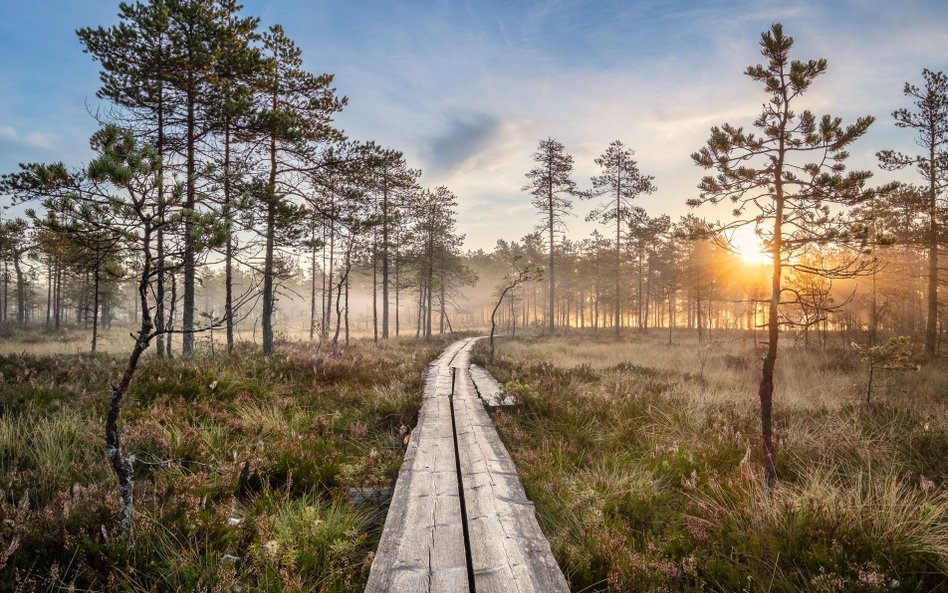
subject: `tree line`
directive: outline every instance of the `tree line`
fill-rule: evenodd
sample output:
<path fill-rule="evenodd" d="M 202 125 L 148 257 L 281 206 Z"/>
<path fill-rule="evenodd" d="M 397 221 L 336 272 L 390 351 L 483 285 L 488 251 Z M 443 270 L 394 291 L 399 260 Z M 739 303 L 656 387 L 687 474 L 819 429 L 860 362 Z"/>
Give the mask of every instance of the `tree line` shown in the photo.
<path fill-rule="evenodd" d="M 263 351 L 273 352 L 275 312 L 286 281 L 301 273 L 299 258 L 310 259 L 310 338 L 348 336 L 350 270 L 369 266 L 383 297 L 376 300 L 376 337 L 401 332 L 398 305 L 409 288 L 415 289 L 420 315 L 416 333 L 431 336 L 433 316 L 441 328 L 449 321 L 444 302 L 451 283 L 471 281 L 471 275 L 458 258 L 462 238 L 455 229 L 456 197 L 447 187 L 423 189 L 420 170 L 411 168 L 400 151 L 347 137 L 333 119 L 348 103 L 334 88 L 332 74 L 313 74 L 304 67 L 301 50 L 278 24 L 263 29 L 258 18 L 246 16 L 235 1 L 158 0 L 119 5 L 119 24 L 76 31 L 85 51 L 101 65 L 99 97 L 108 103 L 96 116 L 101 128 L 89 141 L 96 154 L 93 163 L 73 169 L 62 163 L 28 163 L 2 178 L 2 191 L 28 207 L 25 217 L 6 221 L 0 230 L 0 254 L 3 270 L 2 318 L 58 329 L 64 321 L 92 326 L 94 351 L 99 322 L 110 323 L 121 286 L 140 276 L 148 248 L 153 250 L 146 307 L 131 299 L 139 315 L 152 311 L 157 356 L 172 356 L 170 334 L 180 334 L 184 357 L 194 353 L 196 333 L 217 326 L 225 331 L 228 351 L 234 347 L 234 325 L 252 314 L 261 327 Z M 197 299 L 203 278 L 223 269 L 224 305 L 215 311 L 200 310 Z M 143 201 L 131 220 L 120 220 L 117 211 L 135 203 L 134 190 Z M 142 242 L 146 217 L 151 232 L 147 246 Z M 235 287 L 235 275 L 248 276 L 250 281 Z M 102 173 L 117 166 L 115 178 Z M 46 284 L 45 304 L 38 288 Z M 390 290 L 397 304 L 392 315 Z"/>

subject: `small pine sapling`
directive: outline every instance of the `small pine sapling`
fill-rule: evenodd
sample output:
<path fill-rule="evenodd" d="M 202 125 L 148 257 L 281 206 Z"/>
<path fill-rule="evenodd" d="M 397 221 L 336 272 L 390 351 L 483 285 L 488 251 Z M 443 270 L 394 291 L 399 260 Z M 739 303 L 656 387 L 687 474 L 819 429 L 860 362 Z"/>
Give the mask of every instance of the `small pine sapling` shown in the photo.
<path fill-rule="evenodd" d="M 908 336 L 891 337 L 886 343 L 874 346 L 860 344 L 853 342 L 851 345 L 854 350 L 861 355 L 861 360 L 866 366 L 867 371 L 866 402 L 870 404 L 875 372 L 879 370 L 908 371 L 917 371 L 920 367 L 910 360 L 911 356 L 910 341 Z"/>

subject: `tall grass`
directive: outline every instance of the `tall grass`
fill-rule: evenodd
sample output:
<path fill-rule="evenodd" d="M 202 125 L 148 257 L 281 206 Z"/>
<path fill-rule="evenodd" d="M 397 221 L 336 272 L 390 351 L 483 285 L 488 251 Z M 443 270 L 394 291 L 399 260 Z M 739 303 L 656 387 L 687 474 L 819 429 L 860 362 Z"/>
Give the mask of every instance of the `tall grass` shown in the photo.
<path fill-rule="evenodd" d="M 779 361 L 775 407 L 779 481 L 776 489 L 768 493 L 759 474 L 756 383 L 760 378 L 750 342 L 719 339 L 711 350 L 690 341 L 667 345 L 663 336 L 628 335 L 621 341 L 576 334 L 501 342 L 492 372 L 521 400 L 521 407 L 493 412 L 557 558 L 576 591 L 932 591 L 948 587 L 948 422 L 948 374 L 943 366 L 930 366 L 917 373 L 890 375 L 871 406 L 861 401 L 863 369 L 852 352 L 784 348 Z M 750 361 L 741 369 L 729 356 Z"/>
<path fill-rule="evenodd" d="M 359 497 L 361 508 L 348 501 L 350 490 L 391 486 L 403 456 L 405 431 L 415 423 L 420 397 L 421 371 L 443 346 L 437 341 L 427 344 L 401 341 L 385 344 L 357 341 L 339 357 L 332 358 L 307 344 L 286 344 L 268 358 L 241 344 L 235 354 L 200 354 L 191 361 L 145 359 L 129 393 L 122 425 L 127 453 L 134 459 L 136 511 L 132 539 L 122 543 L 115 532 L 117 500 L 115 483 L 104 451 L 102 415 L 107 407 L 109 382 L 114 380 L 122 361 L 109 355 L 0 355 L 0 540 L 0 555 L 15 542 L 12 553 L 0 565 L 0 591 L 67 590 L 150 591 L 361 591 L 384 513 L 377 500 Z"/>

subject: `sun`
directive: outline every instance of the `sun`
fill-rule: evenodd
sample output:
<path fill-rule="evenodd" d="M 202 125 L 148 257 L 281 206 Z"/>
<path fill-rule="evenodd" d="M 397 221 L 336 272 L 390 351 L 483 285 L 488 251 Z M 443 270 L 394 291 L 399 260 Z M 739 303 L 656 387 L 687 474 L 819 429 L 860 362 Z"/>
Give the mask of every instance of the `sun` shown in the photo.
<path fill-rule="evenodd" d="M 749 226 L 743 226 L 734 230 L 730 237 L 730 242 L 738 256 L 747 264 L 758 265 L 769 264 L 772 260 L 771 256 L 765 250 L 760 238 L 755 233 L 753 227 Z"/>

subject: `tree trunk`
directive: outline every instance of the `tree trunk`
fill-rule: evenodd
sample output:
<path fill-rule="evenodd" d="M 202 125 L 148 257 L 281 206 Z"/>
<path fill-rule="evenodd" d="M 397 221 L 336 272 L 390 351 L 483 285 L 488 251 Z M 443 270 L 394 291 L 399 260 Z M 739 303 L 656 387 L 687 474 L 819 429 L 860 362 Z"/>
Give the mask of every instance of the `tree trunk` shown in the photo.
<path fill-rule="evenodd" d="M 177 295 L 177 275 L 172 271 L 170 275 L 171 283 L 171 289 L 168 313 L 168 318 L 165 330 L 168 334 L 165 344 L 166 350 L 166 356 L 169 360 L 172 359 L 173 350 L 172 347 L 173 343 L 172 336 L 173 336 L 172 332 L 174 327 L 174 315 L 176 307 Z"/>
<path fill-rule="evenodd" d="M 118 425 L 124 396 L 127 391 L 136 370 L 139 359 L 149 344 L 153 325 L 148 303 L 148 280 L 151 274 L 150 227 L 146 224 L 143 241 L 145 247 L 144 263 L 138 289 L 141 308 L 141 324 L 138 335 L 121 380 L 118 384 L 112 386 L 110 402 L 106 422 L 105 433 L 108 456 L 119 483 L 120 507 L 120 532 L 124 537 L 131 533 L 134 501 L 133 494 L 133 470 L 131 460 L 124 455 L 121 436 Z"/>
<path fill-rule="evenodd" d="M 311 224 L 311 293 L 309 335 L 310 342 L 313 342 L 316 323 L 316 271 L 317 267 L 316 262 L 316 250 L 317 246 L 315 238 L 316 237 L 315 228 L 315 219 Z"/>
<path fill-rule="evenodd" d="M 425 290 L 426 294 L 425 331 L 425 340 L 430 339 L 432 334 L 432 295 L 434 266 L 433 245 L 433 241 L 432 230 L 429 230 L 428 244 L 427 279 Z"/>
<path fill-rule="evenodd" d="M 161 163 L 158 173 L 157 182 L 158 216 L 159 224 L 156 235 L 157 274 L 156 278 L 154 323 L 156 332 L 156 352 L 159 359 L 164 357 L 165 323 L 164 309 L 165 305 L 165 288 L 164 219 L 165 212 L 164 191 L 164 144 L 163 87 L 159 87 L 157 111 L 157 128 L 156 151 Z M 166 339 L 172 340 L 169 334 Z"/>
<path fill-rule="evenodd" d="M 225 298 L 224 311 L 226 326 L 226 334 L 227 352 L 232 354 L 234 346 L 234 321 L 233 298 L 233 235 L 231 206 L 232 202 L 230 177 L 231 143 L 231 125 L 228 117 L 225 127 L 223 186 L 224 198 L 223 216 L 227 230 L 227 239 L 225 247 Z"/>
<path fill-rule="evenodd" d="M 651 256 L 648 259 L 648 264 L 644 297 L 644 307 L 643 330 L 647 330 L 649 321 L 651 287 L 652 265 Z"/>
<path fill-rule="evenodd" d="M 878 324 L 877 291 L 876 273 L 873 273 L 871 280 L 871 296 L 869 316 L 869 321 L 868 342 L 870 346 L 874 346 L 877 340 Z"/>
<path fill-rule="evenodd" d="M 184 229 L 184 265 L 182 326 L 183 336 L 182 354 L 186 359 L 192 356 L 194 348 L 195 273 L 195 245 L 192 215 L 196 213 L 196 158 L 195 151 L 197 138 L 195 106 L 196 96 L 194 76 L 189 73 L 186 102 L 187 106 L 186 135 L 186 168 L 187 172 Z"/>
<path fill-rule="evenodd" d="M 93 290 L 92 324 L 91 352 L 95 353 L 97 349 L 99 300 L 100 296 L 100 271 L 101 263 L 96 261 L 96 267 L 94 271 Z"/>
<path fill-rule="evenodd" d="M 378 236 L 376 231 L 373 234 L 372 262 L 372 293 L 373 315 L 373 341 L 377 342 L 379 338 L 378 299 Z"/>
<path fill-rule="evenodd" d="M 262 327 L 263 353 L 268 356 L 273 350 L 273 333 L 272 318 L 274 307 L 274 258 L 276 213 L 275 196 L 271 193 L 268 197 L 266 228 L 266 237 L 263 294 L 263 307 L 261 323 Z"/>
<path fill-rule="evenodd" d="M 51 320 L 52 298 L 53 272 L 52 274 L 52 259 L 47 261 L 47 296 L 46 317 L 45 326 L 47 330 L 50 328 Z"/>
<path fill-rule="evenodd" d="M 274 260 L 276 213 L 277 142 L 275 133 L 271 133 L 269 145 L 270 166 L 267 201 L 266 238 L 264 273 L 262 324 L 263 352 L 266 356 L 273 352 L 273 335 L 272 318 L 275 300 L 274 289 Z M 271 108 L 275 113 L 278 109 L 277 94 L 275 89 L 271 98 Z"/>
<path fill-rule="evenodd" d="M 345 271 L 336 287 L 335 311 L 336 319 L 335 330 L 332 345 L 332 351 L 334 356 L 339 355 L 339 338 L 341 330 L 342 320 L 341 294 L 344 287 L 348 285 L 349 275 L 351 269 L 350 262 L 350 257 L 353 241 L 350 237 L 350 243 L 347 249 Z M 348 309 L 348 290 L 346 296 L 346 309 Z M 348 318 L 348 311 L 346 315 Z"/>
<path fill-rule="evenodd" d="M 930 361 L 934 359 L 937 351 L 937 338 L 938 298 L 937 294 L 938 280 L 938 221 L 937 192 L 936 183 L 938 170 L 934 143 L 931 143 L 930 148 L 929 194 L 928 199 L 929 212 L 928 247 L 928 301 L 927 322 L 925 336 L 925 358 Z M 936 137 L 933 129 L 931 138 Z"/>
<path fill-rule="evenodd" d="M 335 226 L 334 228 L 335 210 L 335 196 L 334 189 L 330 186 L 330 205 L 329 228 L 329 251 L 328 255 L 329 263 L 325 274 L 331 284 L 334 272 Z M 331 320 L 332 316 L 331 305 L 331 294 L 328 300 L 325 318 Z M 324 324 L 324 331 L 326 336 L 328 336 L 328 325 Z"/>
<path fill-rule="evenodd" d="M 769 489 L 774 486 L 776 479 L 776 465 L 772 421 L 775 364 L 777 357 L 779 333 L 779 308 L 782 289 L 781 285 L 782 265 L 781 253 L 782 249 L 782 229 L 784 202 L 782 182 L 782 166 L 784 150 L 783 135 L 781 134 L 778 161 L 774 174 L 775 180 L 775 205 L 773 238 L 771 247 L 773 272 L 768 321 L 768 347 L 763 363 L 762 376 L 758 392 L 760 403 L 761 427 L 761 446 L 766 483 Z M 784 107 L 786 113 L 787 107 L 785 102 Z"/>
<path fill-rule="evenodd" d="M 383 182 L 383 203 L 382 226 L 382 338 L 386 340 L 389 338 L 389 236 L 388 193 L 387 178 Z"/>
<path fill-rule="evenodd" d="M 446 309 L 445 296 L 446 298 L 445 267 L 443 253 L 441 258 L 440 281 L 439 306 L 439 334 L 443 335 L 445 331 Z"/>
<path fill-rule="evenodd" d="M 62 319 L 62 280 L 63 270 L 61 262 L 57 262 L 57 268 L 56 275 L 57 279 L 54 294 L 54 329 L 59 331 Z M 8 299 L 5 295 L 5 304 Z"/>
<path fill-rule="evenodd" d="M 345 343 L 347 347 L 350 342 L 350 291 L 351 283 L 349 275 L 349 271 L 351 268 L 351 253 L 347 253 L 346 260 L 346 270 L 347 270 L 345 286 Z"/>
<path fill-rule="evenodd" d="M 395 305 L 394 309 L 395 315 L 395 336 L 399 338 L 400 332 L 400 257 L 398 243 L 399 239 L 396 236 L 396 250 L 394 255 L 395 277 Z"/>
<path fill-rule="evenodd" d="M 549 222 L 548 226 L 549 236 L 549 302 L 548 327 L 551 334 L 555 331 L 555 269 L 554 264 L 555 260 L 554 247 L 554 217 L 553 200 L 552 183 L 551 185 L 548 198 L 549 208 Z"/>
<path fill-rule="evenodd" d="M 13 260 L 16 277 L 17 318 L 18 324 L 23 325 L 26 323 L 26 291 L 25 280 L 20 263 L 20 259 L 22 254 L 17 252 L 13 254 Z"/>

